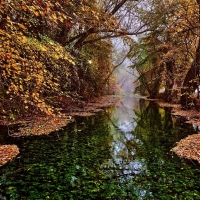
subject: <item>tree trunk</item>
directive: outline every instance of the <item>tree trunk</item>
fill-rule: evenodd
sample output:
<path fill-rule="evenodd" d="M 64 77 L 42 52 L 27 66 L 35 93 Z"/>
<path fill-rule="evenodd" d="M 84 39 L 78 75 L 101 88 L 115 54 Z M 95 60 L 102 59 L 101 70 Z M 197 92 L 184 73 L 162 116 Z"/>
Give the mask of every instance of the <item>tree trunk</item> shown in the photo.
<path fill-rule="evenodd" d="M 61 32 L 59 33 L 56 39 L 57 39 L 58 43 L 59 43 L 64 46 L 66 45 L 66 43 L 69 31 L 70 31 L 72 26 L 71 23 L 66 20 L 65 20 L 62 26 Z M 66 25 L 68 22 L 69 25 L 68 26 Z"/>
<path fill-rule="evenodd" d="M 76 36 L 72 38 L 68 41 L 65 42 L 64 45 L 71 44 L 69 43 L 76 41 L 74 40 L 78 40 L 75 42 L 74 48 L 76 49 L 80 49 L 84 44 L 85 39 L 90 35 L 94 33 L 97 33 L 102 32 L 100 30 L 92 28 L 90 28 L 84 32 L 79 34 Z M 109 13 L 111 17 L 112 16 L 129 0 L 121 0 L 120 2 L 116 4 L 112 11 Z M 134 0 L 136 1 L 138 0 Z"/>
<path fill-rule="evenodd" d="M 193 62 L 191 67 L 186 75 L 185 80 L 184 80 L 181 92 L 181 105 L 186 108 L 191 107 L 191 103 L 195 103 L 195 98 L 194 100 L 193 95 L 196 89 L 198 89 L 198 96 L 199 99 L 199 91 L 198 86 L 199 88 L 199 78 L 200 60 L 200 39 L 199 37 L 198 45 L 196 50 L 196 54 L 195 59 Z M 199 23 L 200 21 L 200 0 L 195 1 L 197 2 L 199 9 Z M 200 26 L 199 29 L 200 31 Z"/>
<path fill-rule="evenodd" d="M 166 88 L 165 94 L 166 92 L 165 99 L 166 101 L 171 103 L 173 99 L 172 89 L 174 84 L 174 61 L 170 61 L 166 63 L 167 74 L 166 81 L 166 86 L 165 90 Z"/>
<path fill-rule="evenodd" d="M 199 39 L 198 46 L 196 52 L 196 57 L 194 61 L 193 62 L 191 67 L 186 75 L 186 76 L 183 83 L 181 91 L 181 102 L 182 106 L 187 108 L 190 107 L 191 107 L 191 103 L 194 103 L 194 99 L 192 94 L 194 94 L 195 90 L 198 89 L 199 83 L 199 78 L 200 54 L 200 41 Z"/>
<path fill-rule="evenodd" d="M 93 28 L 91 28 L 81 36 L 76 42 L 74 46 L 75 49 L 78 49 L 82 47 L 85 40 L 90 34 L 95 33 L 95 29 Z"/>

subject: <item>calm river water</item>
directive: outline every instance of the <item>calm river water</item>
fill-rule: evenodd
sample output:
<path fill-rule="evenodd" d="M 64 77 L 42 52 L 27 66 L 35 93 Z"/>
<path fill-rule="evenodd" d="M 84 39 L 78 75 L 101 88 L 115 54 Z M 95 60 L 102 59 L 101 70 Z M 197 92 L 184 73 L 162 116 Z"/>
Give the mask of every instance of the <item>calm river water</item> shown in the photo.
<path fill-rule="evenodd" d="M 54 200 L 88 200 L 93 199 L 102 200 L 106 199 L 119 200 L 141 200 L 145 199 L 152 200 L 166 200 L 170 199 L 185 200 L 189 200 L 200 199 L 200 165 L 192 161 L 185 161 L 178 158 L 170 151 L 180 139 L 196 132 L 193 126 L 185 123 L 181 119 L 177 119 L 172 116 L 169 108 L 161 108 L 153 102 L 147 102 L 138 98 L 127 95 L 113 108 L 109 108 L 95 116 L 88 117 L 76 118 L 75 122 L 69 125 L 62 130 L 53 133 L 48 136 L 24 138 L 13 139 L 8 137 L 3 137 L 0 142 L 4 144 L 17 144 L 20 149 L 20 155 L 13 161 L 0 168 L 0 199 L 23 200 L 43 200 L 47 199 Z"/>

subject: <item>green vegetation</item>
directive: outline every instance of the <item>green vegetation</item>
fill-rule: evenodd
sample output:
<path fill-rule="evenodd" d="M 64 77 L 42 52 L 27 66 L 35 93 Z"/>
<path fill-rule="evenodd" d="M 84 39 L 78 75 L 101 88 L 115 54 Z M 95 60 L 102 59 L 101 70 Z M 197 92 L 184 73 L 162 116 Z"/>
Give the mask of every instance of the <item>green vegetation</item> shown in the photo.
<path fill-rule="evenodd" d="M 13 139 L 12 142 L 16 143 L 20 148 L 20 155 L 12 162 L 5 164 L 0 170 L 0 183 L 1 185 L 0 194 L 9 197 L 10 200 L 25 199 L 31 200 L 36 199 L 76 199 L 115 199 L 119 200 L 134 199 L 148 200 L 149 199 L 161 200 L 172 199 L 200 199 L 200 194 L 199 187 L 200 181 L 199 176 L 200 174 L 199 165 L 191 162 L 186 163 L 170 153 L 170 149 L 174 146 L 176 142 L 190 133 L 195 133 L 192 126 L 188 124 L 182 124 L 180 127 L 180 122 L 172 120 L 169 109 L 158 108 L 156 104 L 145 104 L 141 102 L 143 110 L 137 110 L 137 115 L 136 120 L 138 124 L 134 131 L 126 133 L 122 132 L 118 129 L 108 120 L 113 112 L 112 108 L 105 113 L 85 118 L 77 118 L 75 123 L 69 125 L 61 131 L 55 132 L 47 136 L 40 136 L 39 138 Z"/>

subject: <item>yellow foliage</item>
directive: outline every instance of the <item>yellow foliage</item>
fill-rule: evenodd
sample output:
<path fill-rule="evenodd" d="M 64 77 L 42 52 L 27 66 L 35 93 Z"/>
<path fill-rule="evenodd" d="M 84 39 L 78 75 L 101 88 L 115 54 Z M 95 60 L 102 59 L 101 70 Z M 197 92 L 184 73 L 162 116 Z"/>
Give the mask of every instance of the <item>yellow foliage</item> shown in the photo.
<path fill-rule="evenodd" d="M 43 39 L 41 42 L 34 38 L 30 38 L 26 36 L 21 32 L 11 31 L 9 34 L 5 31 L 0 29 L 0 36 L 3 41 L 4 46 L 0 45 L 0 62 L 1 66 L 0 71 L 2 77 L 7 81 L 8 87 L 6 94 L 10 96 L 10 99 L 14 99 L 11 96 L 18 96 L 23 103 L 27 105 L 23 107 L 27 110 L 32 106 L 37 107 L 41 111 L 47 114 L 53 114 L 53 109 L 48 105 L 43 97 L 43 92 L 50 89 L 53 91 L 59 91 L 59 78 L 56 82 L 51 79 L 55 79 L 54 75 L 46 68 L 46 64 L 44 62 L 46 58 L 55 59 L 59 62 L 59 59 L 65 59 L 67 63 L 75 64 L 70 54 L 66 52 L 66 50 L 58 44 L 48 39 Z M 40 53 L 41 57 L 38 57 L 38 53 Z"/>

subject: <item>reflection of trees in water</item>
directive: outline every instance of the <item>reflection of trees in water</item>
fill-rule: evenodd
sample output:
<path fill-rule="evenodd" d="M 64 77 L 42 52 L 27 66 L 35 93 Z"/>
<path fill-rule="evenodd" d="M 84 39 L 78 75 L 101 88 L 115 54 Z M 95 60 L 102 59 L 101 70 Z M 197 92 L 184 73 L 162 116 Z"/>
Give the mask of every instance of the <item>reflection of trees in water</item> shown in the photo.
<path fill-rule="evenodd" d="M 146 194 L 146 190 L 144 190 L 140 187 L 138 183 L 134 181 L 136 177 L 141 175 L 146 169 L 145 163 L 141 160 L 136 157 L 136 153 L 137 145 L 141 143 L 133 134 L 134 133 L 124 133 L 120 131 L 118 132 L 118 137 L 115 137 L 115 139 L 112 144 L 112 150 L 111 148 L 112 156 L 112 157 L 104 167 L 105 172 L 110 175 L 112 181 L 117 180 L 118 184 L 123 192 L 124 192 L 124 198 L 126 199 L 130 199 L 134 198 L 138 199 Z"/>
<path fill-rule="evenodd" d="M 137 124 L 138 124 L 136 128 L 135 133 L 138 136 L 142 136 L 143 140 L 146 138 L 146 139 L 151 138 L 152 140 L 158 138 L 162 137 L 166 139 L 166 141 L 173 140 L 176 138 L 181 138 L 185 131 L 186 131 L 190 133 L 194 133 L 194 130 L 192 125 L 184 123 L 179 119 L 174 118 L 171 113 L 171 108 L 166 108 L 168 107 L 162 108 L 160 107 L 154 102 L 142 100 L 140 102 L 140 108 L 139 112 L 136 112 L 137 118 L 136 117 Z"/>
<path fill-rule="evenodd" d="M 186 134 L 185 130 L 192 132 L 192 126 L 186 125 L 179 126 L 179 123 L 172 120 L 169 109 L 162 109 L 158 107 L 153 103 L 141 101 L 140 105 L 141 109 L 136 116 L 130 105 L 125 100 L 123 111 L 128 107 L 129 115 L 129 120 L 131 117 L 130 109 L 132 109 L 132 121 L 136 120 L 137 123 L 131 131 L 122 131 L 117 126 L 121 119 L 128 119 L 118 112 L 120 120 L 109 118 L 114 110 L 108 108 L 107 112 L 94 116 L 86 118 L 77 118 L 75 123 L 71 124 L 62 131 L 33 140 L 26 139 L 20 150 L 20 154 L 21 158 L 17 159 L 1 169 L 3 175 L 0 179 L 1 189 L 5 194 L 15 195 L 17 199 L 45 199 L 48 197 L 51 199 L 112 199 L 120 200 L 135 199 L 169 199 L 179 191 L 184 192 L 187 188 L 188 182 L 185 182 L 185 176 L 189 180 L 194 179 L 195 187 L 200 185 L 199 177 L 191 168 L 187 168 L 178 161 L 177 163 L 173 160 L 167 154 L 174 143 Z M 163 195 L 169 195 L 164 198 L 158 198 Z M 173 185 L 176 180 L 177 185 Z"/>
<path fill-rule="evenodd" d="M 176 161 L 172 161 L 172 157 L 170 154 L 170 150 L 181 137 L 189 132 L 194 133 L 194 128 L 190 125 L 181 125 L 181 121 L 173 119 L 171 113 L 171 108 L 161 108 L 155 103 L 142 100 L 140 102 L 140 109 L 136 111 L 136 114 L 132 120 L 137 122 L 137 124 L 132 131 L 124 131 L 118 128 L 113 138 L 112 147 L 112 157 L 105 167 L 105 171 L 114 179 L 119 179 L 120 185 L 125 191 L 131 189 L 138 199 L 147 199 L 154 196 L 157 197 L 162 194 L 162 193 L 170 198 L 172 187 L 170 190 L 164 189 L 164 185 L 172 183 L 176 176 Z M 124 112 L 127 104 L 122 104 L 122 109 Z M 161 192 L 159 191 L 159 187 L 161 187 Z M 178 166 L 180 163 L 178 160 Z"/>
<path fill-rule="evenodd" d="M 134 108 L 135 109 L 136 109 L 138 104 L 138 99 L 132 97 L 127 95 L 128 96 L 125 96 L 117 107 L 116 111 L 113 116 L 112 118 L 117 119 L 117 124 L 116 124 L 121 131 L 126 132 L 130 132 L 134 129 L 136 125 L 134 120 L 135 114 Z"/>
<path fill-rule="evenodd" d="M 137 114 L 137 119 L 138 127 L 136 128 L 141 129 L 148 129 L 153 130 L 158 128 L 158 126 L 161 130 L 163 128 L 162 123 L 164 118 L 165 119 L 167 115 L 167 110 L 162 110 L 162 115 L 159 108 L 154 102 L 150 102 L 146 103 L 146 101 L 142 101 L 144 100 L 140 101 L 140 110 Z M 164 120 L 164 122 L 167 122 L 171 128 L 172 121 L 170 117 L 167 117 L 167 120 Z M 163 114 L 163 118 L 162 120 L 162 116 Z M 167 121 L 168 119 L 168 123 Z M 167 129 L 167 126 L 166 127 Z"/>
<path fill-rule="evenodd" d="M 136 116 L 137 125 L 134 131 L 134 135 L 141 141 L 142 141 L 142 145 L 137 146 L 136 154 L 136 158 L 141 160 L 145 163 L 146 169 L 142 175 L 146 180 L 146 184 L 143 184 L 142 188 L 147 191 L 149 191 L 149 194 L 155 195 L 172 195 L 173 189 L 164 188 L 164 186 L 172 184 L 172 182 L 176 180 L 176 165 L 180 165 L 179 161 L 172 160 L 172 157 L 170 153 L 170 149 L 174 146 L 177 141 L 189 133 L 193 133 L 195 132 L 192 126 L 188 124 L 182 125 L 180 120 L 176 120 L 172 117 L 170 108 L 160 108 L 156 103 L 152 102 L 147 102 L 141 99 L 140 104 L 140 109 Z M 184 174 L 183 177 L 179 177 L 177 180 L 178 181 L 184 177 Z M 171 198 L 169 196 L 165 198 Z M 182 190 L 183 188 L 179 189 Z"/>
<path fill-rule="evenodd" d="M 118 183 L 122 189 L 126 194 L 126 198 L 129 199 L 129 192 L 131 194 L 130 198 L 137 198 L 144 195 L 145 191 L 140 188 L 138 184 L 134 184 L 133 180 L 142 173 L 146 170 L 146 166 L 142 160 L 136 158 L 136 152 L 137 146 L 142 144 L 142 142 L 136 138 L 133 132 L 134 128 L 135 128 L 136 124 L 134 124 L 135 111 L 133 109 L 136 104 L 136 102 L 134 106 L 134 98 L 130 97 L 126 97 L 121 103 L 121 105 L 117 108 L 116 112 L 113 117 L 109 119 L 113 125 L 115 131 L 113 137 L 113 141 L 111 145 L 111 152 L 112 157 L 109 160 L 107 164 L 103 166 L 106 173 L 109 174 L 112 180 L 118 180 Z M 114 117 L 114 122 L 113 120 Z"/>

